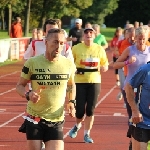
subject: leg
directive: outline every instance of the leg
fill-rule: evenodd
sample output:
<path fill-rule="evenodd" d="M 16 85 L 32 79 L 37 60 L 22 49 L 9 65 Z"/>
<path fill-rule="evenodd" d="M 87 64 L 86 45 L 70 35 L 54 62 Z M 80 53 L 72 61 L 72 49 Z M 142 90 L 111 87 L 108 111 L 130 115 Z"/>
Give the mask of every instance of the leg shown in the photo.
<path fill-rule="evenodd" d="M 25 120 L 26 127 L 26 131 L 27 143 L 28 150 L 41 150 L 42 143 L 43 139 L 43 130 L 39 124 L 35 124 L 32 122 L 28 122 L 30 121 Z"/>
<path fill-rule="evenodd" d="M 75 138 L 77 135 L 78 130 L 81 128 L 82 124 L 81 124 L 84 118 L 85 111 L 86 99 L 87 94 L 86 90 L 87 84 L 85 83 L 86 84 L 82 83 L 77 83 L 76 86 L 76 125 L 74 125 L 74 127 L 69 131 L 69 135 L 71 138 Z"/>
<path fill-rule="evenodd" d="M 30 150 L 41 150 L 42 142 L 42 140 L 27 140 L 27 149 Z"/>
<path fill-rule="evenodd" d="M 100 85 L 99 83 L 95 83 L 93 84 L 89 84 L 88 90 L 86 91 L 88 91 L 87 98 L 86 112 L 86 116 L 84 124 L 84 141 L 87 143 L 93 143 L 92 137 L 91 139 L 90 136 L 90 131 L 92 128 L 94 121 L 94 111 L 97 101 L 100 91 Z"/>
<path fill-rule="evenodd" d="M 119 87 L 120 86 L 120 82 L 119 78 L 118 69 L 115 69 L 116 81 L 116 83 Z M 119 58 L 116 58 L 114 55 L 113 58 L 113 62 L 117 62 L 115 61 Z"/>
<path fill-rule="evenodd" d="M 63 140 L 53 140 L 45 142 L 45 150 L 64 150 L 64 144 Z"/>
<path fill-rule="evenodd" d="M 147 150 L 148 143 L 143 142 L 139 142 L 133 138 L 132 139 L 132 150 Z"/>
<path fill-rule="evenodd" d="M 147 150 L 148 142 L 150 139 L 149 133 L 150 135 L 150 129 L 146 129 L 133 126 L 132 129 L 132 150 Z"/>

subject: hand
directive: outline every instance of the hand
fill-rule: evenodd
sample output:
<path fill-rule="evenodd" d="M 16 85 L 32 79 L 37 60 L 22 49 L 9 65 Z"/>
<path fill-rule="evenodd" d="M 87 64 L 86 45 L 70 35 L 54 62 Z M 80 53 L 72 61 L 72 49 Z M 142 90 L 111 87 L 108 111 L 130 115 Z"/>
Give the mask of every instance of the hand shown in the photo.
<path fill-rule="evenodd" d="M 39 101 L 40 97 L 39 93 L 38 95 L 39 92 L 32 91 L 29 93 L 29 97 L 30 99 L 33 103 L 37 103 Z"/>
<path fill-rule="evenodd" d="M 74 41 L 77 41 L 77 39 L 78 38 L 74 37 L 73 36 L 72 41 L 76 42 Z"/>
<path fill-rule="evenodd" d="M 130 65 L 131 64 L 135 62 L 136 61 L 136 57 L 134 56 L 132 56 L 129 60 Z"/>
<path fill-rule="evenodd" d="M 141 113 L 137 111 L 133 111 L 135 112 L 132 112 L 132 121 L 135 125 L 136 124 L 143 121 L 143 117 Z"/>
<path fill-rule="evenodd" d="M 102 72 L 106 72 L 108 70 L 108 66 L 102 66 L 101 68 Z"/>
<path fill-rule="evenodd" d="M 70 102 L 70 103 L 67 104 L 67 106 L 68 112 L 71 117 L 75 117 L 75 114 L 76 112 L 74 104 Z"/>

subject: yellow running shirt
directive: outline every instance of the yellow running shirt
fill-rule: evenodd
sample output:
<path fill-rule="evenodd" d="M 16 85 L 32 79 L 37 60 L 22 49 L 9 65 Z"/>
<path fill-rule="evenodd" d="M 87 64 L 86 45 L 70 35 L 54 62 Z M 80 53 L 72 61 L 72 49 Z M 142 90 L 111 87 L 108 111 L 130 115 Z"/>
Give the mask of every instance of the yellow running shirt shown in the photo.
<path fill-rule="evenodd" d="M 83 43 L 81 43 L 74 46 L 73 45 L 72 51 L 74 58 L 75 64 L 77 68 L 90 69 L 96 69 L 100 70 L 100 67 L 103 66 L 108 66 L 109 63 L 108 62 L 107 56 L 105 50 L 99 45 L 95 43 L 94 42 L 91 46 L 87 46 Z M 78 83 L 101 83 L 101 78 L 100 71 L 96 71 L 98 72 L 84 72 L 84 74 L 76 74 L 75 77 L 75 82 Z"/>
<path fill-rule="evenodd" d="M 40 96 L 40 100 L 36 103 L 31 102 L 33 101 L 28 101 L 27 107 L 27 111 L 30 115 L 39 117 L 48 121 L 56 122 L 59 121 L 63 121 L 64 119 L 64 105 L 66 93 L 67 83 L 69 79 L 70 82 L 74 78 L 74 74 L 76 70 L 75 64 L 69 59 L 63 56 L 59 56 L 59 60 L 54 62 L 51 62 L 47 60 L 44 56 L 45 55 L 40 55 L 31 58 L 25 62 L 25 64 L 22 70 L 21 77 L 25 78 L 23 79 L 31 80 L 31 83 L 33 91 L 37 91 Z"/>

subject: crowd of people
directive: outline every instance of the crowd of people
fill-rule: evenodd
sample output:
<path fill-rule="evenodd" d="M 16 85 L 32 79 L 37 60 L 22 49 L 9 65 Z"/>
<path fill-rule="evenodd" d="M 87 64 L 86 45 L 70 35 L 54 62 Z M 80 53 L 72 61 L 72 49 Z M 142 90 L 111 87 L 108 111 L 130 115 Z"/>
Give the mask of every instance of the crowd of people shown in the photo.
<path fill-rule="evenodd" d="M 63 29 L 61 29 L 61 19 L 50 19 L 46 20 L 43 29 L 39 28 L 35 28 L 31 31 L 33 36 L 24 55 L 25 62 L 16 89 L 19 95 L 27 99 L 27 104 L 26 115 L 22 117 L 26 119 L 18 131 L 26 133 L 27 141 L 27 146 L 29 150 L 39 150 L 43 147 L 50 150 L 64 150 L 63 133 L 65 100 L 68 100 L 67 108 L 70 116 L 76 118 L 75 124 L 69 132 L 69 136 L 72 138 L 76 138 L 78 132 L 84 123 L 84 134 L 83 138 L 85 143 L 94 143 L 94 139 L 90 135 L 94 121 L 94 111 L 101 89 L 101 72 L 106 72 L 109 65 L 107 55 L 105 50 L 109 47 L 109 50 L 112 51 L 113 66 L 115 71 L 116 79 L 116 84 L 120 87 L 120 91 L 117 96 L 118 100 L 124 99 L 124 107 L 126 108 L 129 119 L 128 124 L 129 128 L 127 132 L 127 136 L 130 140 L 129 150 L 146 150 L 148 142 L 150 138 L 149 134 L 150 130 L 150 119 L 148 95 L 150 91 L 149 84 L 150 79 L 149 74 L 150 49 L 149 44 L 149 26 L 141 24 L 136 21 L 134 25 L 127 22 L 123 30 L 121 27 L 116 28 L 113 38 L 109 45 L 106 40 L 105 36 L 100 33 L 100 25 L 87 22 L 84 28 L 82 26 L 82 19 L 75 19 L 75 26 L 69 30 L 69 34 Z M 25 87 L 29 84 L 28 92 Z M 72 45 L 67 44 L 71 41 Z"/>

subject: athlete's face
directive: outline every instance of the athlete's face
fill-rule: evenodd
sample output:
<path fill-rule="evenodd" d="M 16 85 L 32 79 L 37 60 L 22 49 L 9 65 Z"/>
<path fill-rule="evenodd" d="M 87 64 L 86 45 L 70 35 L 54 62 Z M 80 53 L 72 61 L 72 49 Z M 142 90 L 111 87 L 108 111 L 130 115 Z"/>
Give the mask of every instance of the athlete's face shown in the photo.
<path fill-rule="evenodd" d="M 62 33 L 54 33 L 50 35 L 46 40 L 46 53 L 48 56 L 48 57 L 53 59 L 54 58 L 58 57 L 62 50 L 64 45 L 64 43 L 66 39 L 65 40 L 65 35 Z"/>
<path fill-rule="evenodd" d="M 95 37 L 95 32 L 92 30 L 86 30 L 84 33 L 84 41 L 91 41 L 92 39 L 92 42 Z"/>
<path fill-rule="evenodd" d="M 136 42 L 139 47 L 143 46 L 144 45 L 145 45 L 148 40 L 148 34 L 139 34 L 141 35 L 137 35 L 136 38 Z"/>
<path fill-rule="evenodd" d="M 37 39 L 39 40 L 43 39 L 43 31 L 42 30 L 38 30 L 37 33 Z"/>

